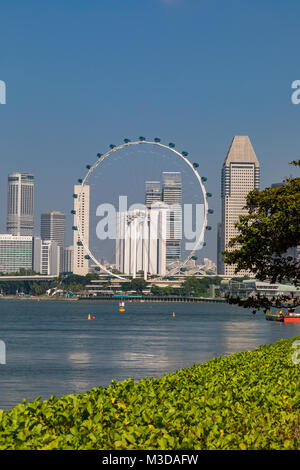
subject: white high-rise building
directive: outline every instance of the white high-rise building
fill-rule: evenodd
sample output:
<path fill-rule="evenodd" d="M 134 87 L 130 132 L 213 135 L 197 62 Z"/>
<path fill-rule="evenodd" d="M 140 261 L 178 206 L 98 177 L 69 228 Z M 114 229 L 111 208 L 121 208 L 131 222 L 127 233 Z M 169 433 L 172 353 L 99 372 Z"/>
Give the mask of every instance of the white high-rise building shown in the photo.
<path fill-rule="evenodd" d="M 168 206 L 161 202 L 157 202 L 152 205 L 151 210 L 135 210 L 117 213 L 116 234 L 116 268 L 124 274 L 132 275 L 134 279 L 139 271 L 143 271 L 145 280 L 147 277 L 147 273 L 153 274 L 166 275 L 166 248 L 167 220 Z"/>
<path fill-rule="evenodd" d="M 63 272 L 63 262 L 64 264 L 63 255 L 63 251 L 65 244 L 65 214 L 58 211 L 49 211 L 49 212 L 41 214 L 41 230 L 40 232 L 42 240 L 51 240 L 56 242 L 60 248 L 60 272 Z"/>
<path fill-rule="evenodd" d="M 62 268 L 61 272 L 66 273 L 73 273 L 73 258 L 74 258 L 73 254 L 74 248 L 73 250 L 73 245 L 63 248 L 63 261 Z"/>
<path fill-rule="evenodd" d="M 80 275 L 87 275 L 89 271 L 89 261 L 86 257 L 87 255 L 81 242 L 78 235 L 77 217 L 79 217 L 82 236 L 85 244 L 89 247 L 89 226 L 90 204 L 90 186 L 86 185 L 83 186 L 79 185 L 74 185 L 74 211 L 73 242 L 73 273 Z"/>
<path fill-rule="evenodd" d="M 55 241 L 51 240 L 43 240 L 38 237 L 33 237 L 33 265 L 34 271 L 43 275 L 54 276 L 59 276 L 60 266 L 60 252 L 61 248 Z"/>
<path fill-rule="evenodd" d="M 167 265 L 171 265 L 173 263 L 179 263 L 181 256 L 182 223 L 182 191 L 181 172 L 163 172 L 162 175 L 163 180 L 162 201 L 170 207 L 170 211 L 168 212 L 166 260 Z"/>
<path fill-rule="evenodd" d="M 33 236 L 34 222 L 34 175 L 26 173 L 16 172 L 8 175 L 8 195 L 7 228 L 7 233 L 16 236 Z"/>
<path fill-rule="evenodd" d="M 235 226 L 235 222 L 239 221 L 239 216 L 247 213 L 244 208 L 246 201 L 246 197 L 251 190 L 255 189 L 259 189 L 260 175 L 260 169 L 258 160 L 248 136 L 235 136 L 232 141 L 230 148 L 224 162 L 222 170 L 222 222 L 219 247 L 220 251 L 229 250 L 228 244 L 231 239 L 238 235 L 238 230 Z M 219 254 L 219 259 L 221 258 L 220 266 L 221 270 L 220 274 L 236 276 L 251 275 L 248 271 L 244 270 L 236 274 L 235 271 L 235 265 L 228 265 L 223 262 L 223 258 Z"/>

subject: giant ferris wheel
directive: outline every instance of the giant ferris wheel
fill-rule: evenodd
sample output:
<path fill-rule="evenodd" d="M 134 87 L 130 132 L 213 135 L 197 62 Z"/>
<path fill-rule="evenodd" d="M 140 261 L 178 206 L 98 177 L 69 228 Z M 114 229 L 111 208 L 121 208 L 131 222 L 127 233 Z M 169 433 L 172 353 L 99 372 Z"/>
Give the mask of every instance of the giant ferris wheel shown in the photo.
<path fill-rule="evenodd" d="M 213 195 L 206 191 L 204 184 L 207 178 L 200 175 L 199 168 L 199 164 L 195 162 L 193 164 L 188 158 L 188 152 L 184 151 L 180 152 L 175 149 L 175 143 L 163 144 L 158 136 L 152 141 L 141 136 L 138 140 L 132 141 L 128 138 L 124 139 L 124 143 L 118 146 L 111 144 L 109 149 L 105 154 L 98 153 L 96 162 L 91 165 L 86 165 L 87 172 L 84 178 L 77 179 L 81 189 L 77 193 L 72 196 L 78 198 L 78 207 L 80 207 L 81 200 L 84 188 L 88 183 L 89 179 L 98 166 L 100 166 L 103 162 L 117 152 L 129 147 L 143 145 L 159 147 L 169 151 L 177 158 L 182 159 L 187 166 L 191 169 L 195 177 L 202 195 L 204 203 L 204 217 L 202 227 L 193 249 L 185 259 L 178 265 L 168 272 L 168 277 L 185 270 L 185 265 L 192 259 L 197 260 L 196 251 L 206 245 L 204 240 L 206 230 L 211 230 L 211 226 L 207 225 L 208 218 L 208 214 L 212 214 L 213 210 L 208 208 L 207 198 Z M 94 262 L 95 266 L 95 271 L 103 271 L 113 277 L 123 280 L 125 279 L 122 275 L 114 273 L 104 266 L 91 251 L 83 235 L 83 229 L 81 225 L 81 219 L 79 215 L 79 211 L 72 210 L 71 213 L 75 216 L 76 225 L 73 226 L 73 230 L 78 230 L 78 245 L 83 246 L 85 254 L 85 258 Z"/>

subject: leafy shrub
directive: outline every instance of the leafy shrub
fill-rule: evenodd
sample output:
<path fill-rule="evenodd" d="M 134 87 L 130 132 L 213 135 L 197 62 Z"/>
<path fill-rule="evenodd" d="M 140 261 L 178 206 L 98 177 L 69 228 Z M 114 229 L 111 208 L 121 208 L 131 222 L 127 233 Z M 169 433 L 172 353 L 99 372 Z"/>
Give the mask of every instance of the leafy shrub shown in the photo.
<path fill-rule="evenodd" d="M 131 379 L 121 382 L 113 381 L 109 387 L 95 388 L 84 394 L 63 396 L 60 400 L 53 396 L 48 400 L 42 401 L 38 398 L 32 403 L 23 402 L 9 411 L 0 411 L 0 449 L 143 449 L 147 450 L 158 449 L 297 449 L 299 445 L 300 418 L 299 413 L 299 366 L 292 361 L 292 340 L 281 340 L 275 344 L 211 360 L 201 365 L 196 365 L 159 378 L 148 378 L 135 382 Z"/>

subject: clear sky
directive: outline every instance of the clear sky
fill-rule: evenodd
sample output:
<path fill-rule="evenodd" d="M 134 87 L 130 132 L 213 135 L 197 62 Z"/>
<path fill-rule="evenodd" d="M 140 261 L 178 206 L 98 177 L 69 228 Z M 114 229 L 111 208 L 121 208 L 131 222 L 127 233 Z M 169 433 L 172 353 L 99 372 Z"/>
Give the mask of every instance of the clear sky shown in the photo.
<path fill-rule="evenodd" d="M 0 231 L 5 232 L 6 212 L 7 174 L 16 170 L 33 172 L 36 178 L 36 231 L 38 235 L 40 212 L 48 210 L 60 210 L 69 214 L 72 204 L 73 184 L 84 174 L 85 164 L 95 162 L 97 152 L 103 153 L 111 143 L 120 144 L 124 137 L 134 138 L 142 135 L 149 138 L 160 136 L 164 142 L 175 142 L 178 148 L 189 152 L 192 161 L 199 161 L 201 174 L 208 177 L 207 187 L 214 195 L 211 205 L 215 210 L 206 250 L 201 255 L 216 259 L 216 225 L 220 218 L 220 183 L 221 167 L 234 134 L 249 136 L 261 165 L 261 187 L 267 186 L 297 172 L 287 164 L 300 155 L 300 107 L 291 103 L 291 83 L 300 78 L 299 61 L 300 4 L 297 0 L 75 0 L 0 0 L 0 78 L 7 84 L 7 105 L 0 105 Z M 103 200 L 110 183 L 105 179 L 102 186 Z"/>

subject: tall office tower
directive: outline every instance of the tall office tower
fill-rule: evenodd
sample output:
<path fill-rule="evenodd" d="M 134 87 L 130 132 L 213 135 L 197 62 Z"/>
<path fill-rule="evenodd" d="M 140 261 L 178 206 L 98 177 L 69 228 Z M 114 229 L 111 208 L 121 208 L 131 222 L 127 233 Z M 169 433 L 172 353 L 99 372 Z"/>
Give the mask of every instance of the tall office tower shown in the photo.
<path fill-rule="evenodd" d="M 65 243 L 65 214 L 58 211 L 50 211 L 41 215 L 41 229 L 40 234 L 42 240 L 50 240 L 56 242 L 60 249 L 60 266 L 59 268 L 60 272 L 64 272 L 63 269 L 63 258 L 64 254 L 63 251 Z"/>
<path fill-rule="evenodd" d="M 182 191 L 181 172 L 163 172 L 162 176 L 163 178 L 162 201 L 170 207 L 170 211 L 168 212 L 167 229 L 166 263 L 170 266 L 171 264 L 180 262 L 181 252 L 182 224 Z"/>
<path fill-rule="evenodd" d="M 33 267 L 34 271 L 43 275 L 55 276 L 59 276 L 60 264 L 60 248 L 56 241 L 52 240 L 43 240 L 38 237 L 33 237 Z"/>
<path fill-rule="evenodd" d="M 222 225 L 223 224 L 219 223 L 217 225 L 217 273 L 220 274 L 222 273 Z"/>
<path fill-rule="evenodd" d="M 150 209 L 152 204 L 156 202 L 161 201 L 162 199 L 161 185 L 159 181 L 146 181 L 145 184 L 145 206 Z"/>
<path fill-rule="evenodd" d="M 143 271 L 145 280 L 147 277 L 147 273 L 153 274 L 166 275 L 166 235 L 168 206 L 163 203 L 158 201 L 152 205 L 151 210 L 136 210 L 117 213 L 116 248 L 116 266 L 118 270 L 135 278 L 138 271 Z"/>
<path fill-rule="evenodd" d="M 67 273 L 73 273 L 73 245 L 66 247 L 63 250 L 63 259 L 62 272 Z"/>
<path fill-rule="evenodd" d="M 87 254 L 84 249 L 83 245 L 82 245 L 78 235 L 77 224 L 77 217 L 79 217 L 81 230 L 83 239 L 86 245 L 89 246 L 89 223 L 90 201 L 90 186 L 86 185 L 83 186 L 79 185 L 74 185 L 74 207 L 75 215 L 74 213 L 73 256 L 73 274 L 84 275 L 88 274 L 89 270 L 89 260 L 85 258 Z"/>
<path fill-rule="evenodd" d="M 259 190 L 260 172 L 259 163 L 249 138 L 248 136 L 235 136 L 232 141 L 231 145 L 224 162 L 222 170 L 222 185 L 221 189 L 222 205 L 222 228 L 220 249 L 223 251 L 228 248 L 228 242 L 239 233 L 235 225 L 241 215 L 246 213 L 244 207 L 246 203 L 246 197 L 249 192 L 255 188 Z M 229 265 L 225 264 L 222 256 L 221 265 L 221 274 L 232 276 L 236 275 L 235 272 L 235 265 Z M 243 270 L 238 273 L 239 276 L 250 275 L 249 271 Z"/>
<path fill-rule="evenodd" d="M 42 240 L 51 240 L 57 242 L 58 246 L 63 248 L 65 244 L 65 214 L 58 211 L 49 211 L 49 212 L 41 214 L 41 229 L 40 234 Z"/>
<path fill-rule="evenodd" d="M 34 176 L 31 174 L 17 172 L 8 175 L 8 200 L 7 223 L 7 233 L 16 236 L 33 236 L 34 220 Z"/>

